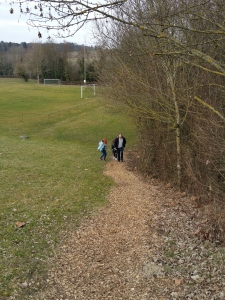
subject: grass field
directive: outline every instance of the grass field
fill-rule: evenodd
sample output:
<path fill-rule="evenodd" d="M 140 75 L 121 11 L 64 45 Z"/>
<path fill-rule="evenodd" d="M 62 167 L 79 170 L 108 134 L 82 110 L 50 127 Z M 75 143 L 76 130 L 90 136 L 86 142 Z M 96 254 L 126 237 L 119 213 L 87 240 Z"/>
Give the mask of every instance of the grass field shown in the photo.
<path fill-rule="evenodd" d="M 37 289 L 38 283 L 43 284 L 48 267 L 48 258 L 57 251 L 57 245 L 61 239 L 66 237 L 68 231 L 76 228 L 83 217 L 91 214 L 94 209 L 107 203 L 106 196 L 113 183 L 111 179 L 103 175 L 104 162 L 98 160 L 97 143 L 105 136 L 110 141 L 122 130 L 128 141 L 128 148 L 136 143 L 136 137 L 133 125 L 125 115 L 112 113 L 105 109 L 104 102 L 98 97 L 86 99 L 80 99 L 80 88 L 68 86 L 47 86 L 39 85 L 34 81 L 24 82 L 18 79 L 0 79 L 1 96 L 0 101 L 0 203 L 0 251 L 1 255 L 0 266 L 0 299 L 15 299 L 20 300 L 31 299 Z M 26 226 L 18 227 L 18 222 L 24 222 Z M 28 139 L 19 138 L 24 135 L 28 136 Z M 107 160 L 111 160 L 110 154 Z"/>

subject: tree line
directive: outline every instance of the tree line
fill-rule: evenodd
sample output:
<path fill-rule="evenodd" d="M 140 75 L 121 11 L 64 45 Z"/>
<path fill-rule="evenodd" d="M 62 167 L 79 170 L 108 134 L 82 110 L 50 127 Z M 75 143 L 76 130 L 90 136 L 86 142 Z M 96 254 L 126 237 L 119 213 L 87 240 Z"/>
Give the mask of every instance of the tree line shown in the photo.
<path fill-rule="evenodd" d="M 129 5 L 124 4 L 123 9 L 116 11 L 113 17 L 102 25 L 101 21 L 97 22 L 98 34 L 101 38 L 102 44 L 100 60 L 100 80 L 107 88 L 107 96 L 112 102 L 112 106 L 125 110 L 130 114 L 136 124 L 139 137 L 139 144 L 138 151 L 141 158 L 141 167 L 143 172 L 171 184 L 190 194 L 196 195 L 196 205 L 203 205 L 218 226 L 217 234 L 222 234 L 225 224 L 224 198 L 225 194 L 225 70 L 224 62 L 225 54 L 224 46 L 225 38 L 224 14 L 225 10 L 225 5 L 223 1 L 216 0 L 206 1 L 151 1 L 129 1 Z M 115 23 L 115 18 L 122 21 Z"/>
<path fill-rule="evenodd" d="M 38 78 L 40 82 L 44 79 L 59 79 L 63 81 L 75 81 L 79 82 L 83 80 L 85 75 L 87 82 L 93 82 L 97 80 L 94 64 L 96 59 L 95 55 L 96 51 L 95 47 L 89 46 L 79 45 L 67 42 L 58 44 L 51 41 L 47 43 L 10 43 L 12 42 L 7 43 L 3 42 L 0 43 L 0 76 L 20 76 L 26 81 L 30 78 Z M 86 69 L 86 73 L 84 76 L 84 66 Z"/>
<path fill-rule="evenodd" d="M 97 3 L 73 0 L 70 4 L 63 0 L 59 1 L 56 7 L 52 1 L 44 0 L 33 9 L 29 22 L 40 27 L 40 36 L 42 28 L 53 30 L 57 27 L 59 34 L 72 35 L 89 20 L 94 22 L 100 47 L 99 62 L 99 80 L 106 88 L 107 98 L 112 101 L 112 107 L 122 109 L 129 113 L 136 124 L 140 142 L 138 149 L 141 160 L 141 166 L 143 171 L 195 195 L 199 205 L 203 205 L 217 225 L 217 233 L 221 235 L 225 227 L 225 211 L 224 207 L 225 197 L 225 112 L 225 64 L 225 25 L 224 21 L 225 7 L 225 2 L 221 0 L 129 0 L 102 1 Z M 22 7 L 32 10 L 28 0 L 18 1 Z M 57 25 L 51 23 L 53 18 Z M 51 14 L 46 13 L 51 9 Z"/>

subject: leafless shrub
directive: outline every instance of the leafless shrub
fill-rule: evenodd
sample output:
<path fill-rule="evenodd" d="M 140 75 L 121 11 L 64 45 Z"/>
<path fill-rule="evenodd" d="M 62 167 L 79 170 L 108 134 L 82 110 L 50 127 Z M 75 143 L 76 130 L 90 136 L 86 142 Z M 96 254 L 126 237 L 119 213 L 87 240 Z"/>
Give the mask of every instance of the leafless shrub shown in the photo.
<path fill-rule="evenodd" d="M 225 7 L 216 1 L 188 5 L 191 1 L 168 7 L 165 0 L 164 5 L 151 7 L 151 1 L 144 5 L 144 11 L 137 6 L 135 18 L 142 21 L 151 20 L 151 29 L 140 30 L 126 25 L 113 23 L 104 31 L 99 27 L 103 43 L 100 62 L 100 74 L 101 82 L 105 85 L 108 97 L 113 105 L 124 109 L 132 117 L 138 128 L 140 144 L 141 167 L 144 172 L 173 184 L 186 191 L 200 196 L 202 203 L 208 207 L 209 215 L 217 224 L 219 228 L 225 228 L 222 221 L 225 189 L 225 156 L 224 145 L 225 137 L 224 124 L 225 120 L 224 113 L 224 51 L 222 43 L 225 30 L 221 13 Z"/>

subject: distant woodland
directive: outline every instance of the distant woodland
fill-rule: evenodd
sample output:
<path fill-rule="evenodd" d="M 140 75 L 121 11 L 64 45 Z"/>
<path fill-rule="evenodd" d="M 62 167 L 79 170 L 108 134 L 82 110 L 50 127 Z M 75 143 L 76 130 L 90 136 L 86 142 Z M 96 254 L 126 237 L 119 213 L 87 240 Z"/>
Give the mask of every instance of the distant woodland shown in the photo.
<path fill-rule="evenodd" d="M 79 82 L 85 79 L 89 82 L 96 82 L 97 77 L 95 69 L 96 51 L 95 47 L 89 46 L 79 45 L 75 43 L 60 43 L 58 44 L 50 41 L 47 43 L 27 43 L 25 42 L 19 43 L 6 42 L 0 41 L 0 77 L 12 77 L 17 76 L 22 77 L 26 81 L 32 78 L 39 78 L 40 82 L 44 79 L 59 79 L 68 82 Z"/>
<path fill-rule="evenodd" d="M 25 49 L 23 44 L 17 47 L 13 46 L 2 53 L 2 74 L 16 74 L 34 76 L 62 78 L 67 81 L 82 79 L 84 67 L 87 68 L 87 80 L 97 79 L 95 66 L 98 66 L 98 83 L 104 88 L 105 98 L 111 105 L 112 110 L 126 111 L 133 119 L 139 135 L 138 156 L 143 173 L 166 182 L 169 187 L 176 187 L 190 195 L 195 195 L 193 199 L 196 208 L 203 207 L 209 216 L 205 219 L 213 220 L 211 227 L 204 232 L 204 239 L 219 239 L 221 235 L 225 241 L 225 18 L 225 1 L 219 0 L 197 0 L 173 1 L 169 0 L 117 1 L 107 2 L 98 7 L 86 1 L 72 2 L 64 8 L 65 2 L 60 0 L 54 12 L 58 18 L 58 31 L 64 30 L 69 34 L 71 30 L 75 30 L 92 18 L 92 13 L 97 13 L 95 27 L 100 45 L 97 57 L 95 49 L 88 49 L 85 57 L 82 49 L 75 51 L 72 44 L 56 45 L 52 43 L 30 45 Z M 36 12 L 32 17 L 38 21 L 44 7 L 38 6 Z M 43 0 L 46 11 L 54 6 L 54 1 Z M 165 199 L 165 205 L 171 205 L 172 199 Z M 47 22 L 51 28 L 52 15 L 51 13 Z M 25 1 L 29 10 L 33 2 Z M 67 22 L 61 23 L 62 16 Z"/>

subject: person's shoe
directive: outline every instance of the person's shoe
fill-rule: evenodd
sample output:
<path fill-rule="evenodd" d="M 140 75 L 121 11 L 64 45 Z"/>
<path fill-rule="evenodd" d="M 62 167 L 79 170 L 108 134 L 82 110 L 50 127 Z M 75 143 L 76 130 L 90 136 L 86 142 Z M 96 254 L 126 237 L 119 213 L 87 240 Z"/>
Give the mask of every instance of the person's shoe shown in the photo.
<path fill-rule="evenodd" d="M 102 160 L 102 158 L 99 158 L 99 160 Z"/>
<path fill-rule="evenodd" d="M 117 158 L 113 158 L 116 160 L 117 160 Z"/>

